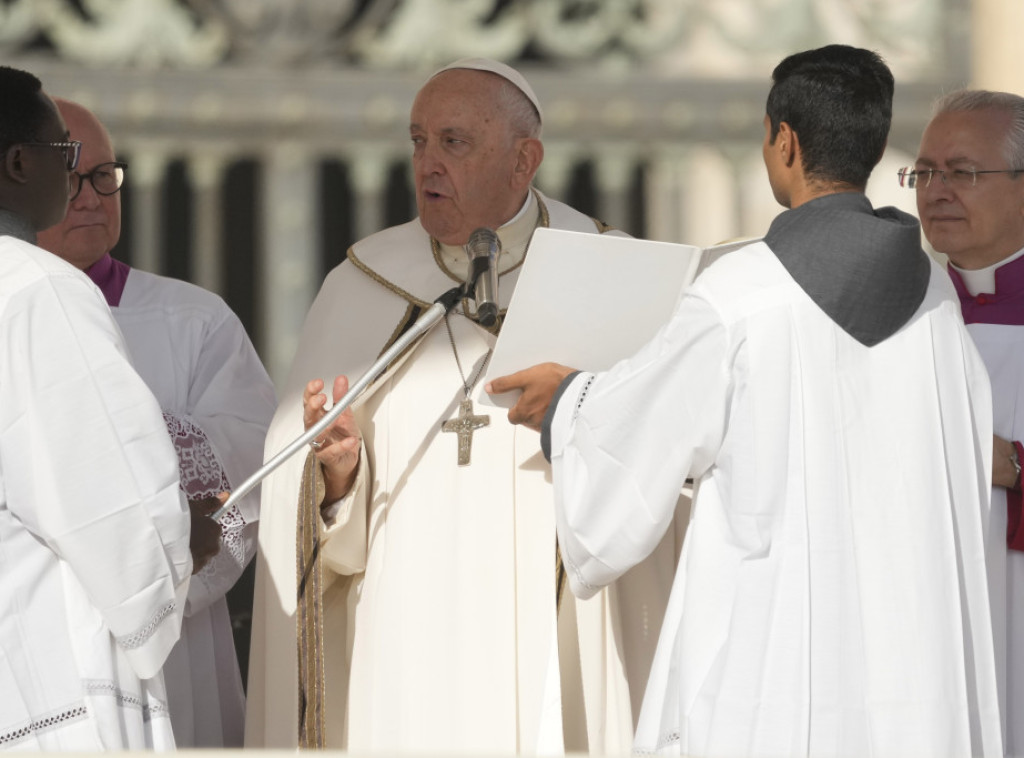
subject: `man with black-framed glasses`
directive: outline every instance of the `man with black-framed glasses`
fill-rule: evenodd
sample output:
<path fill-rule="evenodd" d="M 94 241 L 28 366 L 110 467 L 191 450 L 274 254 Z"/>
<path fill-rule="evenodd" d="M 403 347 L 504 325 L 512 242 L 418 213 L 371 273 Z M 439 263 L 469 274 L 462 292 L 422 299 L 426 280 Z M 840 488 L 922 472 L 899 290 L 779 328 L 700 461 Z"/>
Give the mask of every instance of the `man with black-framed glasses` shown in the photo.
<path fill-rule="evenodd" d="M 255 552 L 259 496 L 254 492 L 216 524 L 204 516 L 220 505 L 215 495 L 242 481 L 261 464 L 264 435 L 275 406 L 274 389 L 240 321 L 220 297 L 189 283 L 131 268 L 109 254 L 119 239 L 121 219 L 120 193 L 128 164 L 116 160 L 110 136 L 95 115 L 81 105 L 57 98 L 55 102 L 73 137 L 83 140 L 80 165 L 70 175 L 70 204 L 62 222 L 39 234 L 39 244 L 80 269 L 100 288 L 125 338 L 134 365 L 159 402 L 168 431 L 178 453 L 181 487 L 190 500 L 193 526 L 192 545 L 196 574 L 189 589 L 181 639 L 168 656 L 164 671 L 172 726 L 177 747 L 241 747 L 244 727 L 244 694 L 225 594 L 235 584 Z"/>
<path fill-rule="evenodd" d="M 992 536 L 989 547 L 990 587 L 998 671 L 1006 679 L 1001 689 L 1006 755 L 1024 754 L 1024 552 L 1024 526 L 1022 522 L 1021 462 L 1024 457 L 1024 328 L 1024 202 L 1024 98 L 1011 93 L 964 89 L 944 96 L 935 105 L 933 117 L 923 133 L 915 166 L 901 172 L 914 180 L 900 183 L 916 190 L 918 211 L 925 236 L 936 251 L 945 254 L 967 327 L 989 371 L 993 397 Z"/>
<path fill-rule="evenodd" d="M 0 66 L 0 508 L 0 749 L 85 752 L 174 747 L 161 669 L 180 632 L 191 569 L 188 508 L 178 489 L 177 463 L 156 400 L 130 364 L 122 338 L 99 292 L 77 269 L 35 245 L 37 231 L 58 222 L 66 211 L 72 175 L 80 156 L 81 143 L 70 139 L 65 122 L 35 76 L 23 71 Z"/>

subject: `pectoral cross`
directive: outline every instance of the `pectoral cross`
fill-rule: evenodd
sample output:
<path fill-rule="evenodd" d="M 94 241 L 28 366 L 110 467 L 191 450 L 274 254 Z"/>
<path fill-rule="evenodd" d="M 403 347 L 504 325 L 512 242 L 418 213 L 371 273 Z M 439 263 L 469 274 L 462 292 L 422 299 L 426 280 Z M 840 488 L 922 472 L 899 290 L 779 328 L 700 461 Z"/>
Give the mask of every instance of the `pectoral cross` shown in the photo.
<path fill-rule="evenodd" d="M 474 430 L 489 425 L 489 416 L 479 416 L 473 415 L 473 408 L 472 401 L 468 398 L 460 402 L 459 417 L 443 422 L 441 431 L 456 433 L 458 440 L 458 466 L 470 465 L 472 438 Z"/>

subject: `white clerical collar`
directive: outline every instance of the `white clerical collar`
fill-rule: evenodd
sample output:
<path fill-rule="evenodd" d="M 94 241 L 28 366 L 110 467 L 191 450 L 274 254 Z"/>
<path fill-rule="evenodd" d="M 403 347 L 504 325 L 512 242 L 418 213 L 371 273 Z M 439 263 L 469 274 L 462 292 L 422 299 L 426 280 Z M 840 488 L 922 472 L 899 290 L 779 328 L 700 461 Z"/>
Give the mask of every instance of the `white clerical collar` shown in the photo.
<path fill-rule="evenodd" d="M 996 270 L 1024 255 L 1024 247 L 1012 255 L 985 268 L 972 270 L 963 269 L 953 264 L 949 264 L 960 276 L 969 294 L 975 296 L 984 293 L 992 294 L 996 292 Z"/>
<path fill-rule="evenodd" d="M 527 209 L 531 206 L 533 198 L 533 192 L 528 192 L 526 197 L 522 206 L 516 214 L 502 225 L 503 228 L 513 224 L 526 214 Z"/>
<path fill-rule="evenodd" d="M 498 262 L 499 273 L 509 270 L 522 262 L 530 239 L 537 222 L 537 204 L 532 190 L 527 193 L 526 201 L 515 215 L 496 230 L 501 243 Z M 465 279 L 469 270 L 469 256 L 464 246 L 440 244 L 440 255 L 443 266 L 458 278 Z"/>

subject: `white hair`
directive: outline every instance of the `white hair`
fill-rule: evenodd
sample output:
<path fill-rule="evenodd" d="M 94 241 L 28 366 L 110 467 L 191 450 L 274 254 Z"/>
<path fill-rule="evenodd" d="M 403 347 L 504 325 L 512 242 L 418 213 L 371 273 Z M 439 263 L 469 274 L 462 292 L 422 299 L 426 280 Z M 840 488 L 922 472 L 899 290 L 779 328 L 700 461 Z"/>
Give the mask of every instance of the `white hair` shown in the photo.
<path fill-rule="evenodd" d="M 934 104 L 933 117 L 952 112 L 973 112 L 987 110 L 995 110 L 1007 113 L 1012 118 L 1007 132 L 1003 149 L 1008 168 L 1024 170 L 1024 98 L 1007 92 L 967 89 L 962 89 L 944 95 Z"/>
<path fill-rule="evenodd" d="M 497 98 L 499 105 L 507 115 L 510 128 L 515 137 L 540 138 L 541 134 L 541 120 L 536 108 L 524 93 L 517 86 L 503 79 L 497 94 Z"/>

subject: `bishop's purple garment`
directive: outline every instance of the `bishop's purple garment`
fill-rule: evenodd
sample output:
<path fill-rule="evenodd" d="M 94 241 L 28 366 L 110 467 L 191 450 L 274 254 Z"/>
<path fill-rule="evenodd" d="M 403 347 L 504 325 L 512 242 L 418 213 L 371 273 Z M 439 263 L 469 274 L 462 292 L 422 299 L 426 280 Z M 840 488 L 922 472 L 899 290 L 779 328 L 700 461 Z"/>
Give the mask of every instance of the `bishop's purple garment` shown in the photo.
<path fill-rule="evenodd" d="M 995 270 L 995 292 L 971 295 L 958 271 L 949 265 L 948 270 L 959 297 L 963 316 L 966 324 L 1024 325 L 1024 256 L 1020 256 Z M 1022 514 L 1024 503 L 1021 490 L 1007 489 L 1007 546 L 1013 550 L 1024 551 L 1024 528 Z"/>
<path fill-rule="evenodd" d="M 85 271 L 86 275 L 100 288 L 109 306 L 113 308 L 119 305 L 129 273 L 131 269 L 127 264 L 113 258 L 107 253 Z"/>

